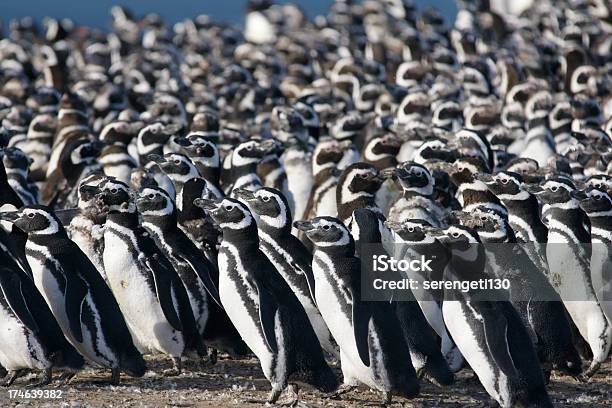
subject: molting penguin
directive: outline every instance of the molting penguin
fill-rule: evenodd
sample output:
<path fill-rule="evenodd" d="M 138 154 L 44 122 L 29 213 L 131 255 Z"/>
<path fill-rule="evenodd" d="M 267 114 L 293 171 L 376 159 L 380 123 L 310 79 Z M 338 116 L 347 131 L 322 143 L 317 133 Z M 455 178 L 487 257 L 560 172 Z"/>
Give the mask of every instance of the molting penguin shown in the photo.
<path fill-rule="evenodd" d="M 285 198 L 279 191 L 271 188 L 263 188 L 254 192 L 246 190 L 236 190 L 236 196 L 245 201 L 249 207 L 258 217 L 259 249 L 264 253 L 289 285 L 302 305 L 316 334 L 323 349 L 335 357 L 339 357 L 338 348 L 315 303 L 314 288 L 314 277 L 312 273 L 312 256 L 301 241 L 291 234 L 292 224 L 292 216 Z"/>
<path fill-rule="evenodd" d="M 72 371 L 81 369 L 84 364 L 83 358 L 65 338 L 58 324 L 46 303 L 34 284 L 19 268 L 7 253 L 0 251 L 0 260 L 2 265 L 0 269 L 0 340 L 2 344 L 0 351 L 0 363 L 11 373 L 4 385 L 9 386 L 27 370 L 44 370 L 43 380 L 32 386 L 42 386 L 47 384 L 52 380 L 52 368 L 64 368 Z"/>
<path fill-rule="evenodd" d="M 249 347 L 258 357 L 264 374 L 273 387 L 267 402 L 274 403 L 286 387 L 289 377 L 293 374 L 299 374 L 323 392 L 329 392 L 337 388 L 337 379 L 325 361 L 316 335 L 300 302 L 274 266 L 260 249 L 256 223 L 248 208 L 242 203 L 229 197 L 219 202 L 207 200 L 196 200 L 196 204 L 208 210 L 223 232 L 223 239 L 219 252 L 219 292 L 221 301 L 230 318 Z"/>
<path fill-rule="evenodd" d="M 591 376 L 598 370 L 602 362 L 606 359 L 612 345 L 612 325 L 606 318 L 596 297 L 590 274 L 590 248 L 586 245 L 591 243 L 587 216 L 579 206 L 578 201 L 570 195 L 576 190 L 570 179 L 559 176 L 552 176 L 541 185 L 530 185 L 527 190 L 534 193 L 543 204 L 542 217 L 548 228 L 548 237 L 546 250 L 551 282 L 560 295 L 571 317 L 583 338 L 587 341 L 593 354 L 593 360 L 585 375 Z"/>
<path fill-rule="evenodd" d="M 544 377 L 530 337 L 519 316 L 509 302 L 501 300 L 488 301 L 477 299 L 484 294 L 477 290 L 465 293 L 457 290 L 447 290 L 444 296 L 443 313 L 446 326 L 466 360 L 472 368 L 489 395 L 502 407 L 524 406 L 552 407 L 545 385 Z M 487 276 L 484 272 L 484 250 L 476 232 L 466 227 L 454 225 L 445 230 L 427 231 L 431 234 L 451 249 L 451 262 L 449 271 L 453 279 L 468 280 L 479 279 Z"/>
<path fill-rule="evenodd" d="M 342 369 L 344 382 L 339 392 L 348 391 L 361 383 L 384 394 L 384 402 L 389 404 L 393 393 L 409 398 L 418 395 L 419 389 L 416 374 L 411 362 L 409 349 L 402 335 L 397 329 L 399 323 L 387 306 L 383 306 L 383 302 L 365 302 L 361 300 L 360 260 L 354 256 L 354 241 L 347 227 L 335 217 L 317 217 L 310 221 L 296 221 L 293 225 L 306 233 L 307 237 L 315 243 L 315 251 L 313 255 L 313 271 L 315 279 L 315 299 L 321 313 L 340 348 Z"/>
<path fill-rule="evenodd" d="M 100 187 L 87 187 L 96 197 L 96 205 L 107 214 L 104 232 L 104 267 L 108 282 L 127 321 L 140 346 L 149 352 L 160 352 L 170 356 L 173 362 L 174 370 L 167 371 L 167 374 L 179 374 L 181 370 L 181 356 L 188 351 L 195 351 L 202 355 L 206 354 L 184 286 L 170 262 L 156 245 L 154 240 L 139 223 L 138 215 L 131 190 L 123 183 L 109 179 Z"/>
<path fill-rule="evenodd" d="M 28 234 L 26 245 L 26 256 L 32 271 L 35 285 L 44 298 L 60 326 L 67 340 L 83 355 L 89 360 L 100 366 L 112 368 L 112 383 L 118 383 L 120 369 L 132 376 L 141 377 L 145 372 L 145 362 L 133 343 L 130 333 L 116 301 L 113 295 L 101 276 L 87 257 L 68 237 L 58 218 L 46 207 L 42 206 L 25 207 L 17 212 L 1 214 L 3 219 L 12 221 L 14 225 Z"/>

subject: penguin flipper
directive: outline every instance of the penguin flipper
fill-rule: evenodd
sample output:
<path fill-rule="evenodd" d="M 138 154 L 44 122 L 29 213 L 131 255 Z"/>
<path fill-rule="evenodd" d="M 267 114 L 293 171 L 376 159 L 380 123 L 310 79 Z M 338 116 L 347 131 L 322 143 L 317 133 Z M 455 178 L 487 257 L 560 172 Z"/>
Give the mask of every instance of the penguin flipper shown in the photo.
<path fill-rule="evenodd" d="M 156 292 L 162 311 L 168 322 L 175 330 L 183 332 L 183 327 L 174 303 L 172 295 L 172 280 L 167 270 L 165 270 L 161 264 L 155 260 L 152 263 L 149 258 L 145 258 L 144 262 L 152 273 Z"/>
<path fill-rule="evenodd" d="M 0 276 L 2 280 L 2 284 L 0 288 L 9 306 L 13 312 L 26 327 L 31 331 L 36 334 L 39 332 L 39 327 L 27 304 L 27 301 L 24 295 L 20 279 L 14 274 L 18 272 L 3 267 L 0 272 Z M 6 275 L 9 279 L 5 278 Z"/>
<path fill-rule="evenodd" d="M 367 308 L 357 299 L 353 298 L 352 312 L 352 316 L 354 335 L 358 352 L 359 355 L 364 365 L 368 367 L 370 366 L 369 343 L 368 341 L 369 337 L 369 324 L 371 316 Z"/>
<path fill-rule="evenodd" d="M 189 257 L 180 256 L 181 259 L 189 264 L 192 269 L 197 275 L 202 282 L 206 290 L 216 303 L 223 308 L 221 302 L 219 293 L 217 288 L 211 276 L 210 271 L 213 267 L 211 263 L 203 255 L 202 258 L 204 259 L 199 259 L 195 256 L 187 256 Z"/>
<path fill-rule="evenodd" d="M 262 330 L 268 347 L 273 353 L 277 353 L 278 349 L 275 331 L 275 319 L 278 307 L 273 296 L 261 283 L 255 282 L 255 286 L 258 292 L 259 310 L 259 314 Z"/>
<path fill-rule="evenodd" d="M 479 302 L 481 307 L 477 309 L 483 316 L 483 322 L 485 338 L 488 349 L 491 355 L 499 367 L 507 376 L 512 377 L 518 376 L 518 372 L 512 358 L 508 342 L 508 322 L 501 310 L 496 310 L 489 305 L 483 302 Z"/>
<path fill-rule="evenodd" d="M 77 275 L 70 271 L 66 271 L 65 276 L 66 280 L 65 297 L 65 306 L 71 332 L 75 340 L 80 343 L 83 342 L 83 339 L 81 323 L 81 310 L 82 304 L 87 294 L 88 290 L 86 283 Z"/>

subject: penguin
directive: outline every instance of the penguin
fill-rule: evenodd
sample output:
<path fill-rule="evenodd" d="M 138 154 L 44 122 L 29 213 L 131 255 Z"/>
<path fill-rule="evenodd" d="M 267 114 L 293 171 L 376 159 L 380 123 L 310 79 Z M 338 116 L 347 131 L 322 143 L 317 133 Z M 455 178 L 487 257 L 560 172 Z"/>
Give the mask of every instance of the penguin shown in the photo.
<path fill-rule="evenodd" d="M 408 398 L 415 397 L 420 390 L 408 347 L 401 333 L 397 330 L 399 323 L 386 302 L 366 302 L 361 299 L 360 260 L 354 256 L 354 241 L 348 229 L 339 219 L 332 217 L 317 217 L 311 220 L 294 222 L 295 227 L 305 232 L 308 238 L 313 241 L 315 248 L 312 266 L 315 279 L 315 297 L 317 305 L 326 323 L 340 348 L 343 385 L 337 392 L 347 392 L 359 384 L 363 384 L 382 393 L 384 404 L 390 404 L 393 393 Z"/>
<path fill-rule="evenodd" d="M 486 269 L 490 275 L 510 281 L 510 300 L 521 317 L 526 327 L 530 332 L 539 357 L 545 367 L 561 371 L 573 376 L 578 376 L 582 371 L 582 364 L 578 352 L 572 343 L 572 331 L 561 300 L 545 276 L 537 268 L 522 245 L 515 245 L 518 241 L 509 223 L 502 215 L 484 207 L 479 207 L 469 213 L 460 213 L 459 218 L 463 224 L 476 229 L 483 243 L 491 245 L 486 245 L 487 260 Z"/>
<path fill-rule="evenodd" d="M 450 385 L 454 382 L 454 377 L 440 349 L 437 345 L 437 339 L 422 310 L 421 302 L 417 303 L 417 299 L 411 291 L 406 291 L 396 300 L 395 295 L 389 298 L 399 323 L 410 352 L 412 363 L 418 375 L 423 375 L 433 383 L 441 386 Z M 386 226 L 371 209 L 361 208 L 353 212 L 350 227 L 359 231 L 352 234 L 358 237 L 355 241 L 356 255 L 362 259 L 366 259 L 375 255 L 389 255 L 383 245 L 383 235 L 389 234 Z M 439 310 L 437 323 L 443 325 L 441 310 Z"/>
<path fill-rule="evenodd" d="M 338 218 L 347 225 L 354 210 L 358 208 L 368 208 L 378 213 L 382 216 L 382 211 L 376 204 L 376 194 L 384 179 L 379 174 L 378 170 L 373 165 L 362 162 L 358 162 L 350 165 L 345 168 L 340 176 L 336 190 L 336 200 L 338 212 Z"/>
<path fill-rule="evenodd" d="M 230 178 L 223 187 L 225 194 L 230 194 L 233 189 L 239 188 L 256 189 L 262 186 L 262 182 L 260 178 L 257 174 L 257 166 L 265 155 L 269 153 L 269 150 L 275 147 L 275 143 L 271 140 L 260 142 L 254 140 L 250 140 L 240 144 L 232 151 L 231 156 L 229 174 Z"/>
<path fill-rule="evenodd" d="M 401 146 L 401 141 L 397 136 L 392 133 L 387 133 L 373 137 L 366 145 L 362 154 L 362 160 L 367 163 L 374 165 L 379 172 L 395 168 L 398 163 L 396 157 Z M 397 198 L 398 192 L 391 180 L 385 180 L 376 194 L 376 203 L 384 212 L 388 210 L 393 201 Z"/>
<path fill-rule="evenodd" d="M 433 198 L 435 185 L 435 181 L 428 169 L 424 166 L 410 161 L 401 163 L 396 168 L 381 172 L 384 177 L 398 180 L 402 190 L 402 196 L 390 207 L 388 215 L 388 219 L 393 222 L 401 223 L 407 220 L 418 219 L 426 221 L 432 226 L 442 226 L 447 213 Z"/>
<path fill-rule="evenodd" d="M 197 330 L 196 323 L 185 287 L 171 263 L 157 246 L 153 238 L 139 223 L 137 210 L 132 192 L 125 183 L 109 179 L 99 187 L 87 186 L 90 193 L 95 195 L 96 204 L 106 215 L 103 261 L 108 283 L 127 322 L 143 351 L 164 353 L 172 358 L 173 369 L 164 371 L 165 375 L 179 375 L 182 370 L 181 358 L 185 353 L 194 351 L 201 356 L 206 355 L 203 341 Z"/>
<path fill-rule="evenodd" d="M 268 403 L 275 403 L 288 384 L 289 377 L 293 374 L 298 374 L 321 391 L 328 393 L 337 388 L 337 379 L 325 361 L 322 350 L 315 333 L 301 304 L 289 286 L 259 247 L 259 241 L 256 223 L 247 206 L 237 200 L 227 197 L 220 201 L 197 199 L 196 204 L 207 210 L 224 233 L 219 252 L 219 291 L 221 302 L 242 338 L 259 359 L 263 373 L 270 382 L 272 389 L 268 398 Z M 295 388 L 291 387 L 292 394 L 297 394 Z"/>
<path fill-rule="evenodd" d="M 501 294 L 481 293 L 477 290 L 467 292 L 445 289 L 443 307 L 444 320 L 449 331 L 466 360 L 474 371 L 487 392 L 501 407 L 526 406 L 553 407 L 545 387 L 545 381 L 536 353 L 528 333 L 516 311 L 508 301 L 500 300 Z M 467 281 L 480 279 L 487 276 L 484 272 L 485 254 L 477 233 L 473 230 L 464 226 L 452 225 L 445 229 L 427 230 L 427 234 L 440 241 L 451 250 L 451 260 L 448 279 Z M 488 296 L 496 296 L 496 300 L 484 300 Z"/>
<path fill-rule="evenodd" d="M 312 272 L 312 255 L 300 240 L 291 234 L 292 224 L 292 216 L 286 198 L 276 189 L 264 187 L 254 192 L 244 189 L 236 190 L 236 196 L 246 202 L 252 212 L 256 214 L 259 239 L 259 248 L 268 258 L 295 294 L 306 312 L 323 350 L 335 358 L 339 358 L 339 350 L 316 305 L 314 293 L 314 278 Z"/>
<path fill-rule="evenodd" d="M 588 187 L 585 191 L 576 190 L 572 193 L 573 197 L 577 200 L 580 207 L 586 214 L 589 218 L 591 229 L 591 248 L 592 252 L 590 262 L 590 266 L 591 278 L 594 290 L 601 307 L 609 322 L 612 323 L 612 303 L 610 283 L 611 272 L 610 255 L 610 245 L 612 242 L 612 199 L 610 194 L 605 189 L 596 187 Z"/>
<path fill-rule="evenodd" d="M 570 195 L 576 190 L 574 184 L 567 178 L 560 176 L 551 176 L 542 185 L 527 185 L 527 190 L 536 195 L 539 201 L 543 203 L 542 214 L 543 220 L 548 228 L 546 251 L 552 285 L 559 294 L 579 332 L 589 345 L 593 354 L 593 360 L 584 374 L 588 377 L 592 376 L 606 359 L 612 345 L 612 326 L 604 314 L 595 294 L 590 273 L 590 248 L 585 244 L 590 244 L 590 234 L 587 215 L 579 206 L 578 201 Z"/>
<path fill-rule="evenodd" d="M 285 169 L 287 180 L 287 187 L 293 198 L 294 205 L 292 209 L 292 213 L 296 219 L 303 217 L 307 206 L 309 197 L 313 188 L 314 178 L 312 171 L 312 165 L 313 155 L 308 147 L 294 139 L 290 139 L 285 145 L 285 150 L 281 156 L 281 161 Z"/>
<path fill-rule="evenodd" d="M 77 244 L 89 259 L 97 270 L 102 276 L 107 283 L 108 281 L 104 270 L 103 259 L 104 246 L 103 231 L 105 219 L 104 215 L 99 212 L 95 204 L 95 196 L 88 193 L 86 186 L 98 187 L 108 179 L 101 173 L 93 173 L 82 180 L 79 186 L 77 207 L 80 211 L 70 222 L 66 229 L 71 240 Z"/>
<path fill-rule="evenodd" d="M 334 140 L 320 141 L 317 145 L 313 153 L 312 164 L 313 184 L 306 208 L 304 211 L 305 218 L 311 218 L 315 216 L 337 216 L 336 189 L 339 174 L 336 165 L 344 156 L 344 149 L 346 145 Z"/>
<path fill-rule="evenodd" d="M 26 244 L 26 254 L 28 263 L 31 268 L 35 286 L 44 298 L 66 338 L 78 352 L 97 365 L 112 369 L 111 381 L 115 384 L 119 383 L 120 370 L 134 377 L 142 377 L 147 369 L 141 354 L 134 345 L 129 331 L 115 298 L 94 266 L 74 242 L 69 239 L 63 226 L 55 215 L 46 206 L 27 206 L 16 212 L 3 213 L 1 217 L 29 235 Z"/>
<path fill-rule="evenodd" d="M 0 350 L 0 364 L 9 372 L 9 376 L 4 385 L 9 386 L 27 370 L 43 370 L 43 376 L 41 380 L 31 386 L 36 387 L 47 385 L 52 379 L 52 369 L 58 368 L 74 371 L 82 370 L 85 360 L 65 338 L 58 324 L 45 301 L 29 277 L 25 275 L 17 265 L 6 252 L 0 251 L 1 266 L 0 271 L 0 337 L 3 346 Z"/>
<path fill-rule="evenodd" d="M 138 162 L 140 166 L 151 172 L 158 185 L 166 190 L 169 194 L 174 195 L 175 191 L 169 178 L 160 172 L 156 164 L 149 161 L 149 156 L 153 154 L 160 156 L 164 154 L 164 148 L 174 133 L 178 130 L 176 126 L 172 125 L 165 125 L 159 121 L 143 127 L 139 132 L 136 139 L 136 143 L 138 158 Z"/>
<path fill-rule="evenodd" d="M 7 176 L 7 181 L 10 186 L 19 196 L 24 205 L 34 205 L 39 203 L 39 192 L 37 186 L 29 181 L 29 167 L 33 161 L 24 152 L 17 148 L 6 147 L 0 153 Z"/>
<path fill-rule="evenodd" d="M 213 278 L 217 274 L 216 267 L 204 256 L 187 236 L 177 226 L 177 216 L 174 202 L 163 189 L 149 187 L 140 191 L 136 203 L 137 209 L 143 220 L 142 225 L 152 236 L 163 253 L 173 265 L 184 285 L 188 295 L 196 322 L 200 334 L 204 336 L 209 314 L 210 303 L 214 302 L 220 305 L 220 301 L 217 288 Z"/>
<path fill-rule="evenodd" d="M 214 142 L 196 134 L 190 134 L 185 139 L 176 137 L 175 142 L 181 146 L 181 151 L 188 156 L 196 167 L 198 171 L 199 176 L 205 179 L 208 188 L 217 198 L 221 198 L 224 194 L 219 184 L 220 166 L 220 153 L 218 147 Z"/>

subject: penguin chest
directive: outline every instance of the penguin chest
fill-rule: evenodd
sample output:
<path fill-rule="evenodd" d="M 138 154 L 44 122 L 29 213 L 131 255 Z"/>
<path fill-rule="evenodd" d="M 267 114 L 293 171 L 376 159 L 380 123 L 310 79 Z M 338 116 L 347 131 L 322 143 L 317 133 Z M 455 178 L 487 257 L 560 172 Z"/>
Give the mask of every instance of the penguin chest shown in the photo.
<path fill-rule="evenodd" d="M 249 274 L 240 256 L 238 249 L 225 241 L 221 246 L 218 257 L 219 271 L 219 294 L 223 307 L 242 338 L 252 351 L 256 354 L 267 377 L 275 356 L 268 348 L 265 342 L 259 315 L 259 303 L 256 289 L 249 280 Z"/>
<path fill-rule="evenodd" d="M 107 229 L 105 236 L 104 265 L 110 287 L 130 328 L 138 343 L 145 349 L 152 352 L 156 351 L 175 356 L 180 356 L 184 348 L 184 341 L 182 335 L 169 324 L 163 312 L 155 290 L 151 283 L 153 279 L 145 264 L 140 262 L 137 247 L 124 234 L 118 235 L 111 229 Z"/>
<path fill-rule="evenodd" d="M 336 179 L 328 179 L 318 190 L 318 195 L 317 200 L 315 204 L 315 216 L 329 216 L 336 217 L 338 212 L 337 208 L 336 195 Z"/>
<path fill-rule="evenodd" d="M 27 368 L 32 369 L 45 369 L 53 365 L 46 357 L 39 341 L 21 322 L 17 317 L 0 302 L 0 345 L 0 364 L 9 370 L 15 370 Z"/>
<path fill-rule="evenodd" d="M 462 354 L 475 372 L 486 391 L 502 406 L 510 406 L 510 391 L 508 387 L 508 379 L 496 366 L 493 359 L 487 349 L 482 318 L 467 302 L 457 301 L 444 301 L 443 306 L 443 316 L 448 330 Z"/>

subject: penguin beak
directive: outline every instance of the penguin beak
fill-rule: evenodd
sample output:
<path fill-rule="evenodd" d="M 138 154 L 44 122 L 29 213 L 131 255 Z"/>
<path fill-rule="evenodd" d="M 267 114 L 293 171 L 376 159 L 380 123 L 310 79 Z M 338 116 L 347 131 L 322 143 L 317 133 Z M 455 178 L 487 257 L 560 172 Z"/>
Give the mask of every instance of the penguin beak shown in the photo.
<path fill-rule="evenodd" d="M 158 164 L 162 164 L 165 163 L 165 159 L 161 156 L 156 154 L 149 154 L 147 157 L 148 161 L 152 161 Z"/>
<path fill-rule="evenodd" d="M 310 221 L 304 220 L 301 220 L 293 222 L 293 226 L 299 230 L 306 232 L 310 231 L 310 230 L 314 229 L 314 224 Z"/>
<path fill-rule="evenodd" d="M 233 190 L 233 193 L 239 198 L 249 201 L 255 199 L 255 195 L 254 192 L 246 189 L 240 188 Z"/>
<path fill-rule="evenodd" d="M 590 198 L 589 197 L 584 191 L 580 190 L 573 190 L 570 194 L 571 197 L 581 202 L 586 201 Z"/>
<path fill-rule="evenodd" d="M 12 223 L 16 221 L 20 218 L 21 214 L 18 210 L 13 212 L 4 212 L 0 213 L 0 220 L 10 222 Z"/>
<path fill-rule="evenodd" d="M 524 184 L 523 187 L 526 191 L 532 194 L 536 195 L 540 194 L 544 192 L 544 189 L 540 186 L 536 184 Z"/>
<path fill-rule="evenodd" d="M 210 211 L 217 209 L 217 203 L 213 200 L 200 198 L 196 198 L 193 203 L 196 206 L 205 210 Z"/>
<path fill-rule="evenodd" d="M 484 173 L 477 173 L 473 175 L 473 177 L 474 179 L 485 183 L 491 183 L 493 182 L 493 178 L 490 174 Z"/>

